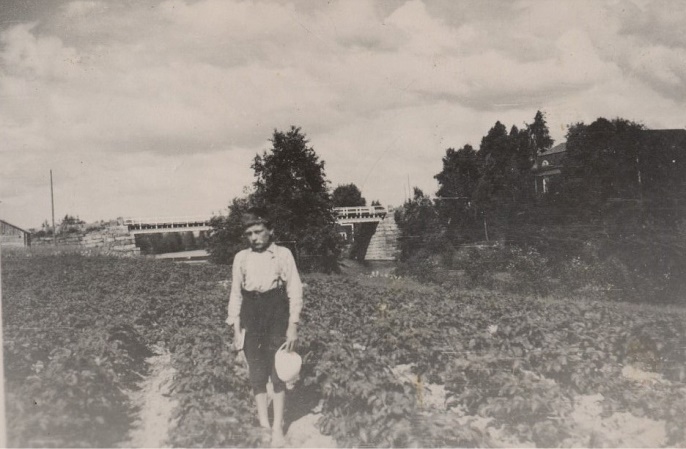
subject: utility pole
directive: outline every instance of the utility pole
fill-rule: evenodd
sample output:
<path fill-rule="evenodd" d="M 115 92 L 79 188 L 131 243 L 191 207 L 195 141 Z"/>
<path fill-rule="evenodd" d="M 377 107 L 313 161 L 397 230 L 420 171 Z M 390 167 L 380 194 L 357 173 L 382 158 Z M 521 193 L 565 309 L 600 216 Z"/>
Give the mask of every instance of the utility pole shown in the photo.
<path fill-rule="evenodd" d="M 57 241 L 55 223 L 54 202 L 53 183 L 52 168 L 50 171 L 50 184 L 51 196 L 52 216 L 52 220 L 53 238 L 53 242 L 55 246 L 57 245 Z"/>
<path fill-rule="evenodd" d="M 5 402 L 5 387 L 4 364 L 4 344 L 2 320 L 2 265 L 1 261 L 2 257 L 2 245 L 0 242 L 0 447 L 5 448 L 7 445 L 6 431 L 7 429 L 6 425 Z"/>
<path fill-rule="evenodd" d="M 412 190 L 410 182 L 410 177 L 408 172 L 407 176 L 408 194 L 408 200 L 410 200 L 411 201 L 413 199 Z"/>

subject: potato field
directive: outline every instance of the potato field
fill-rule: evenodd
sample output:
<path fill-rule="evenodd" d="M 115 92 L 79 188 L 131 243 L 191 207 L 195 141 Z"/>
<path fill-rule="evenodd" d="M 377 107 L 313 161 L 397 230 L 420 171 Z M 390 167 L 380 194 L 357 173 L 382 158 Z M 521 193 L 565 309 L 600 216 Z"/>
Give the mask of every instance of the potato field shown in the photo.
<path fill-rule="evenodd" d="M 419 284 L 406 279 L 334 275 L 305 275 L 305 298 L 298 351 L 305 359 L 300 381 L 288 394 L 287 420 L 315 410 L 319 432 L 331 436 L 339 447 L 473 447 L 686 446 L 686 312 L 682 309 L 573 298 L 520 296 L 485 290 L 463 290 Z M 2 255 L 3 318 L 9 445 L 25 447 L 109 447 L 126 445 L 140 409 L 129 398 L 151 371 L 146 360 L 162 347 L 169 352 L 174 374 L 169 391 L 174 402 L 167 445 L 178 447 L 260 446 L 246 369 L 230 348 L 231 334 L 225 320 L 229 290 L 230 268 L 208 264 L 191 265 L 146 259 L 14 251 Z"/>

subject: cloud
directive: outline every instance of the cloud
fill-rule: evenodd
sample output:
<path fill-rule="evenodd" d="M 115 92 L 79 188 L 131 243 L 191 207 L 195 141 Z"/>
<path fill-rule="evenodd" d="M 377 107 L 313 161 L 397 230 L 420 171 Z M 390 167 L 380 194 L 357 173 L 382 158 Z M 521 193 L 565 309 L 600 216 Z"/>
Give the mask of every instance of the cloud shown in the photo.
<path fill-rule="evenodd" d="M 662 46 L 650 46 L 643 48 L 630 57 L 628 61 L 631 70 L 651 85 L 665 97 L 681 100 L 686 99 L 686 48 L 669 48 Z"/>
<path fill-rule="evenodd" d="M 569 122 L 621 115 L 654 126 L 683 127 L 685 90 L 684 8 L 674 2 L 554 1 L 403 1 L 341 0 L 332 2 L 207 0 L 151 0 L 143 2 L 107 2 L 80 0 L 15 9 L 14 15 L 26 13 L 26 20 L 3 24 L 0 33 L 0 133 L 2 158 L 0 192 L 4 210 L 37 224 L 44 218 L 44 207 L 32 212 L 31 203 L 43 204 L 46 175 L 51 167 L 60 178 L 64 213 L 100 218 L 158 210 L 173 214 L 222 208 L 251 181 L 250 163 L 254 154 L 268 148 L 271 131 L 300 125 L 324 161 L 332 183 L 364 183 L 363 195 L 399 205 L 408 177 L 427 192 L 435 191 L 434 175 L 446 148 L 477 143 L 497 119 L 521 127 L 539 108 L 547 112 L 552 134 L 559 142 Z"/>
<path fill-rule="evenodd" d="M 63 80 L 72 78 L 76 75 L 75 64 L 80 61 L 80 57 L 75 49 L 64 46 L 59 38 L 52 36 L 37 37 L 31 32 L 36 24 L 22 24 L 11 28 L 0 35 L 0 42 L 3 46 L 3 50 L 0 56 L 4 66 L 12 74 L 28 78 L 40 78 L 52 80 Z"/>
<path fill-rule="evenodd" d="M 655 0 L 650 2 L 640 2 L 636 4 L 629 2 L 620 2 L 614 6 L 613 12 L 622 19 L 618 30 L 620 34 L 663 45 L 670 47 L 686 47 L 686 37 L 682 31 L 683 24 L 686 17 L 686 3 L 666 0 Z"/>
<path fill-rule="evenodd" d="M 106 7 L 105 3 L 100 1 L 84 0 L 82 1 L 72 1 L 62 6 L 65 16 L 72 19 L 81 19 L 91 13 L 104 10 Z"/>

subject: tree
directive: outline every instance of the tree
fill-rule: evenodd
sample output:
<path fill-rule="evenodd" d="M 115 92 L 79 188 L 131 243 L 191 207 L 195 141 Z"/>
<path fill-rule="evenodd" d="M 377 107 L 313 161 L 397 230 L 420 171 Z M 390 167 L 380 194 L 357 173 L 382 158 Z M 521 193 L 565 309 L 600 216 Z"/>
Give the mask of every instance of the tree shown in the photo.
<path fill-rule="evenodd" d="M 81 228 L 86 222 L 77 217 L 71 216 L 67 213 L 63 219 L 62 219 L 58 230 L 58 234 L 65 233 L 75 233 L 79 232 Z"/>
<path fill-rule="evenodd" d="M 640 150 L 642 126 L 630 121 L 618 118 L 611 121 L 604 118 L 599 118 L 591 124 L 578 123 L 570 127 L 567 136 L 567 153 L 563 165 L 563 187 L 566 199 L 576 203 L 581 207 L 600 208 L 609 198 L 638 199 L 640 195 L 638 158 Z"/>
<path fill-rule="evenodd" d="M 534 174 L 532 170 L 538 156 L 544 153 L 552 147 L 554 141 L 550 136 L 544 113 L 539 110 L 536 112 L 533 123 L 527 124 L 522 130 L 518 130 L 514 125 L 509 134 L 515 148 L 514 165 L 517 171 L 516 180 L 512 187 L 516 195 L 515 199 L 519 204 L 519 209 L 524 209 L 532 205 L 535 197 L 533 187 L 535 180 Z"/>
<path fill-rule="evenodd" d="M 245 243 L 243 239 L 243 230 L 241 222 L 241 217 L 251 206 L 251 195 L 247 193 L 242 197 L 234 198 L 228 208 L 229 212 L 227 216 L 215 216 L 211 218 L 210 225 L 212 229 L 207 238 L 208 251 L 212 262 L 220 264 L 230 264 L 233 260 L 234 255 L 240 250 L 245 248 Z"/>
<path fill-rule="evenodd" d="M 476 216 L 493 225 L 498 229 L 507 229 L 509 220 L 517 206 L 520 190 L 519 171 L 517 167 L 517 137 L 520 133 L 515 126 L 509 134 L 504 124 L 498 121 L 482 139 L 477 155 L 481 169 L 481 174 L 472 197 Z"/>
<path fill-rule="evenodd" d="M 539 110 L 536 112 L 533 123 L 527 125 L 525 132 L 529 143 L 526 153 L 526 155 L 530 164 L 528 168 L 530 169 L 535 161 L 537 156 L 543 153 L 552 147 L 554 141 L 550 136 L 548 127 L 545 118 L 545 114 Z"/>
<path fill-rule="evenodd" d="M 339 236 L 335 231 L 335 220 L 323 163 L 298 127 L 292 127 L 286 132 L 275 130 L 271 139 L 272 145 L 271 150 L 255 157 L 251 167 L 255 174 L 254 190 L 242 198 L 234 199 L 227 217 L 217 217 L 211 221 L 213 229 L 208 241 L 212 260 L 222 263 L 230 263 L 236 251 L 243 247 L 240 220 L 242 213 L 250 207 L 259 207 L 267 211 L 275 227 L 276 239 L 292 248 L 300 266 L 306 269 L 317 269 L 328 272 L 337 270 L 341 244 Z"/>
<path fill-rule="evenodd" d="M 433 177 L 439 182 L 438 197 L 450 197 L 470 199 L 480 177 L 480 165 L 477 156 L 477 152 L 468 144 L 456 151 L 452 148 L 448 148 L 445 155 L 442 160 L 443 164 L 443 168 L 441 172 Z"/>
<path fill-rule="evenodd" d="M 645 199 L 651 213 L 661 218 L 686 222 L 686 217 L 684 207 L 686 203 L 686 148 L 686 130 L 644 130 L 640 151 L 637 178 L 640 174 L 639 197 Z"/>
<path fill-rule="evenodd" d="M 440 222 L 438 213 L 431 199 L 418 188 L 414 186 L 412 199 L 406 201 L 401 208 L 396 209 L 394 218 L 400 231 L 400 260 L 405 261 L 415 258 L 426 258 L 431 255 L 445 250 L 443 227 Z"/>
<path fill-rule="evenodd" d="M 577 123 L 570 127 L 567 136 L 567 150 L 562 170 L 561 196 L 570 212 L 570 219 L 581 221 L 590 231 L 599 261 L 596 265 L 615 266 L 614 273 L 622 273 L 615 282 L 622 290 L 623 299 L 678 300 L 684 297 L 684 285 L 681 274 L 686 267 L 686 253 L 679 227 L 680 221 L 679 203 L 663 202 L 669 194 L 678 193 L 680 182 L 674 184 L 669 172 L 676 164 L 679 150 L 686 147 L 686 138 L 679 149 L 676 141 L 656 139 L 657 135 L 668 136 L 672 130 L 648 131 L 639 124 L 619 117 L 611 120 L 600 117 L 590 124 Z M 683 182 L 683 171 L 678 179 Z"/>
<path fill-rule="evenodd" d="M 497 201 L 498 196 L 510 194 L 512 171 L 512 160 L 515 153 L 515 147 L 504 125 L 498 121 L 482 139 L 478 154 L 481 167 L 481 176 L 475 190 L 475 199 L 482 208 L 487 208 Z"/>
<path fill-rule="evenodd" d="M 80 218 L 71 216 L 67 213 L 64 218 L 63 218 L 61 222 L 61 226 L 67 226 L 85 224 L 85 221 L 81 220 Z"/>
<path fill-rule="evenodd" d="M 474 228 L 474 216 L 471 204 L 472 196 L 480 177 L 480 163 L 476 152 L 471 145 L 467 145 L 456 151 L 452 148 L 448 148 L 442 160 L 443 168 L 441 172 L 434 176 L 440 186 L 436 194 L 437 198 L 436 206 L 442 222 L 445 226 L 450 239 L 468 238 L 467 235 L 473 234 L 469 231 Z"/>
<path fill-rule="evenodd" d="M 522 130 L 513 125 L 508 133 L 506 126 L 498 121 L 482 139 L 478 153 L 469 144 L 456 151 L 452 148 L 448 149 L 443 159 L 443 170 L 435 176 L 439 184 L 437 208 L 446 229 L 446 236 L 451 240 L 478 240 L 484 238 L 484 220 L 500 225 L 506 231 L 515 218 L 520 221 L 527 215 L 522 213 L 533 205 L 533 175 L 531 171 L 537 156 L 551 147 L 553 143 L 549 133 L 543 112 L 537 110 L 533 123 L 527 124 Z"/>
<path fill-rule="evenodd" d="M 334 207 L 351 207 L 366 206 L 366 201 L 355 184 L 352 183 L 344 185 L 340 185 L 334 189 L 332 196 L 332 202 Z"/>

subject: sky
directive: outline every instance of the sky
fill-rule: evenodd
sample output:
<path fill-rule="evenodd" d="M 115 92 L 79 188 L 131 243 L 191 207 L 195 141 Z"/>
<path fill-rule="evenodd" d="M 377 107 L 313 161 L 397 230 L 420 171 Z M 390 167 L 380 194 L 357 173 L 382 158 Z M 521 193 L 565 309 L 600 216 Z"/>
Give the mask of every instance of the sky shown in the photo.
<path fill-rule="evenodd" d="M 385 205 L 401 205 L 412 185 L 434 195 L 445 149 L 476 146 L 496 121 L 520 127 L 532 121 L 537 110 L 544 111 L 553 139 L 561 143 L 570 124 L 620 116 L 653 128 L 686 128 L 686 1 L 486 0 L 367 0 L 313 1 L 163 0 L 77 1 L 3 0 L 0 4 L 0 217 L 22 228 L 38 227 L 51 217 L 50 173 L 52 169 L 57 222 L 68 213 L 89 222 L 120 217 L 209 216 L 225 213 L 229 203 L 253 183 L 252 159 L 270 148 L 273 131 L 300 127 L 324 165 L 331 188 L 353 182 L 368 200 L 378 200 Z"/>

